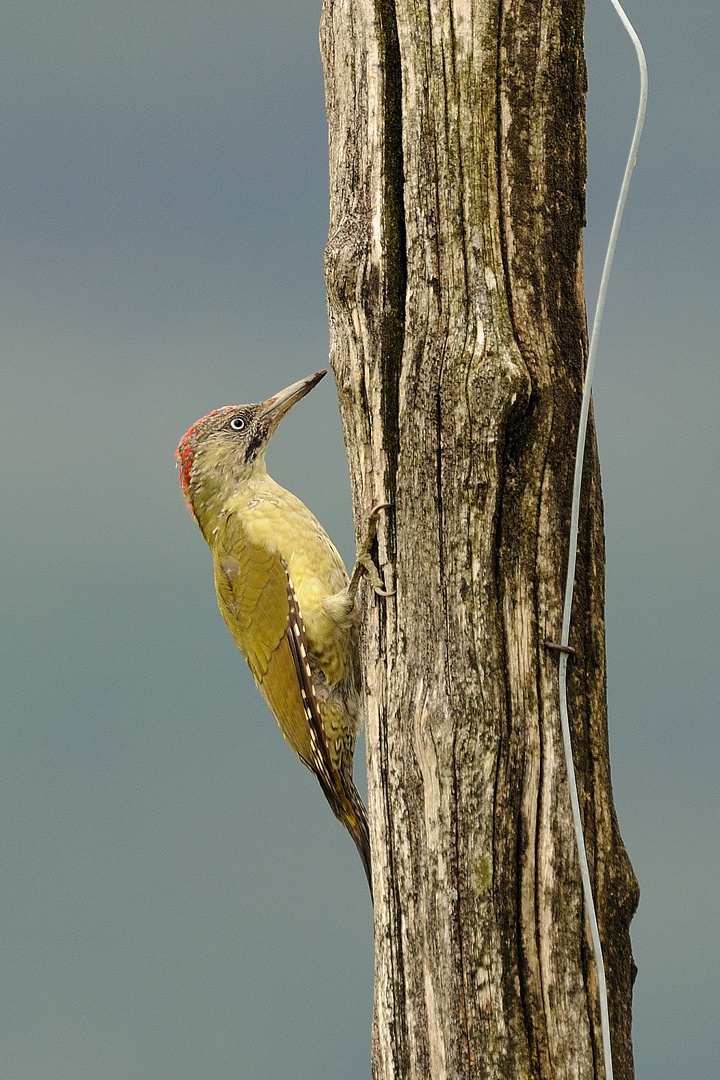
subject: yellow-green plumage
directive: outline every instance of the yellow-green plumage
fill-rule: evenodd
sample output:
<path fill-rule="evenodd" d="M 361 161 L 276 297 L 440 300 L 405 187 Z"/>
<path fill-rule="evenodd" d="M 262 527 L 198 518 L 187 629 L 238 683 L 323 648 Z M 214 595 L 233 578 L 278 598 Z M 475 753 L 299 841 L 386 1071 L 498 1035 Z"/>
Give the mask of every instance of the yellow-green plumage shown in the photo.
<path fill-rule="evenodd" d="M 309 391 L 324 373 L 318 373 L 258 405 L 231 407 L 210 414 L 191 428 L 178 447 L 182 484 L 189 504 L 212 551 L 219 608 L 264 697 L 290 746 L 318 779 L 334 813 L 354 837 L 370 882 L 370 855 L 366 812 L 352 779 L 354 743 L 361 718 L 357 612 L 342 559 L 319 522 L 303 503 L 268 477 L 263 456 L 274 429 L 293 403 Z"/>
<path fill-rule="evenodd" d="M 266 475 L 264 482 L 228 501 L 226 512 L 211 545 L 214 557 L 215 582 L 220 609 L 265 698 L 282 696 L 283 708 L 270 706 L 283 717 L 283 732 L 294 750 L 307 763 L 311 762 L 307 721 L 295 672 L 290 685 L 285 685 L 284 667 L 293 661 L 286 639 L 289 611 L 287 592 L 288 578 L 292 582 L 305 627 L 311 663 L 322 671 L 326 685 L 342 685 L 356 674 L 355 604 L 349 605 L 348 618 L 341 627 L 322 601 L 345 590 L 349 582 L 342 560 L 310 510 Z M 276 674 L 278 663 L 283 666 L 283 675 Z"/>

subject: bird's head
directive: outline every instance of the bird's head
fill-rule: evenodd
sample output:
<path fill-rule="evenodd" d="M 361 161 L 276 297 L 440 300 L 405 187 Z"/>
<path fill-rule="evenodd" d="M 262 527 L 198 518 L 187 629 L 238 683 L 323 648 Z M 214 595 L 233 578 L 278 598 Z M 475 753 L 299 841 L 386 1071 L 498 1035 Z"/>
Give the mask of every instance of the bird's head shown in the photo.
<path fill-rule="evenodd" d="M 294 404 L 312 390 L 327 372 L 320 371 L 295 383 L 261 403 L 223 407 L 210 413 L 195 423 L 180 440 L 175 456 L 180 472 L 180 482 L 189 508 L 202 527 L 206 518 L 220 512 L 228 497 L 256 474 L 265 472 L 265 453 L 271 437 L 282 419 Z"/>

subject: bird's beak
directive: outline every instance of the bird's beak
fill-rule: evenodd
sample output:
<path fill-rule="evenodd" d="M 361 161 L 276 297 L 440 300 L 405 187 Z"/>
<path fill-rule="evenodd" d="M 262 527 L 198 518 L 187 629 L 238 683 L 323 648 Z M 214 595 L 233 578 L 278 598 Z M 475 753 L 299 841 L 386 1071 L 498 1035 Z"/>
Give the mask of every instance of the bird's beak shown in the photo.
<path fill-rule="evenodd" d="M 274 431 L 282 419 L 294 404 L 309 393 L 326 374 L 326 370 L 321 370 L 306 378 L 298 381 L 289 386 L 285 389 L 261 403 L 259 416 L 267 422 L 270 435 Z"/>

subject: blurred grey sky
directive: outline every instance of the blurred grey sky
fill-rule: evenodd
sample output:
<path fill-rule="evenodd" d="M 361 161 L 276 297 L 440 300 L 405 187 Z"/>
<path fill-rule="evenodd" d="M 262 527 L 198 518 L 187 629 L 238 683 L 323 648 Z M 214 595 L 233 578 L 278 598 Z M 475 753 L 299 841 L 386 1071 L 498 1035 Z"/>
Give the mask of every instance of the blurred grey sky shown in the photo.
<path fill-rule="evenodd" d="M 368 1076 L 372 983 L 371 916 L 361 867 L 353 846 L 327 810 L 319 790 L 283 743 L 215 608 L 208 551 L 182 503 L 172 456 L 179 437 L 197 417 L 220 404 L 261 398 L 327 362 L 322 258 L 327 226 L 326 132 L 317 34 L 319 3 L 272 0 L 5 2 L 0 15 L 0 214 L 2 665 L 0 908 L 0 1080 L 361 1080 Z M 720 11 L 715 0 L 627 0 L 650 64 L 650 109 L 608 299 L 595 393 L 608 533 L 608 629 L 612 759 L 621 828 L 643 889 L 632 933 L 637 962 L 635 1045 L 638 1080 L 715 1079 L 720 1057 L 718 570 L 718 347 Z M 634 54 L 608 1 L 589 0 L 587 26 L 589 151 L 587 285 L 591 306 L 634 118 L 638 83 Z M 272 473 L 316 510 L 350 562 L 353 557 L 347 473 L 332 383 L 326 379 L 279 430 L 268 458 Z"/>

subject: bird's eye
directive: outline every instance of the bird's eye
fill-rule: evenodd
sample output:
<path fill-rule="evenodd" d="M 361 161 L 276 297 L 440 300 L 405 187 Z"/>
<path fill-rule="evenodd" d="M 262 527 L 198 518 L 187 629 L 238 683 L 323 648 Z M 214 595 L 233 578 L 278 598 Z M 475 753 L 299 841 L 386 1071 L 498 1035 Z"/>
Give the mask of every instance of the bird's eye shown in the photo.
<path fill-rule="evenodd" d="M 246 422 L 244 418 L 238 416 L 230 420 L 229 425 L 230 429 L 237 432 L 244 430 L 246 426 Z"/>

